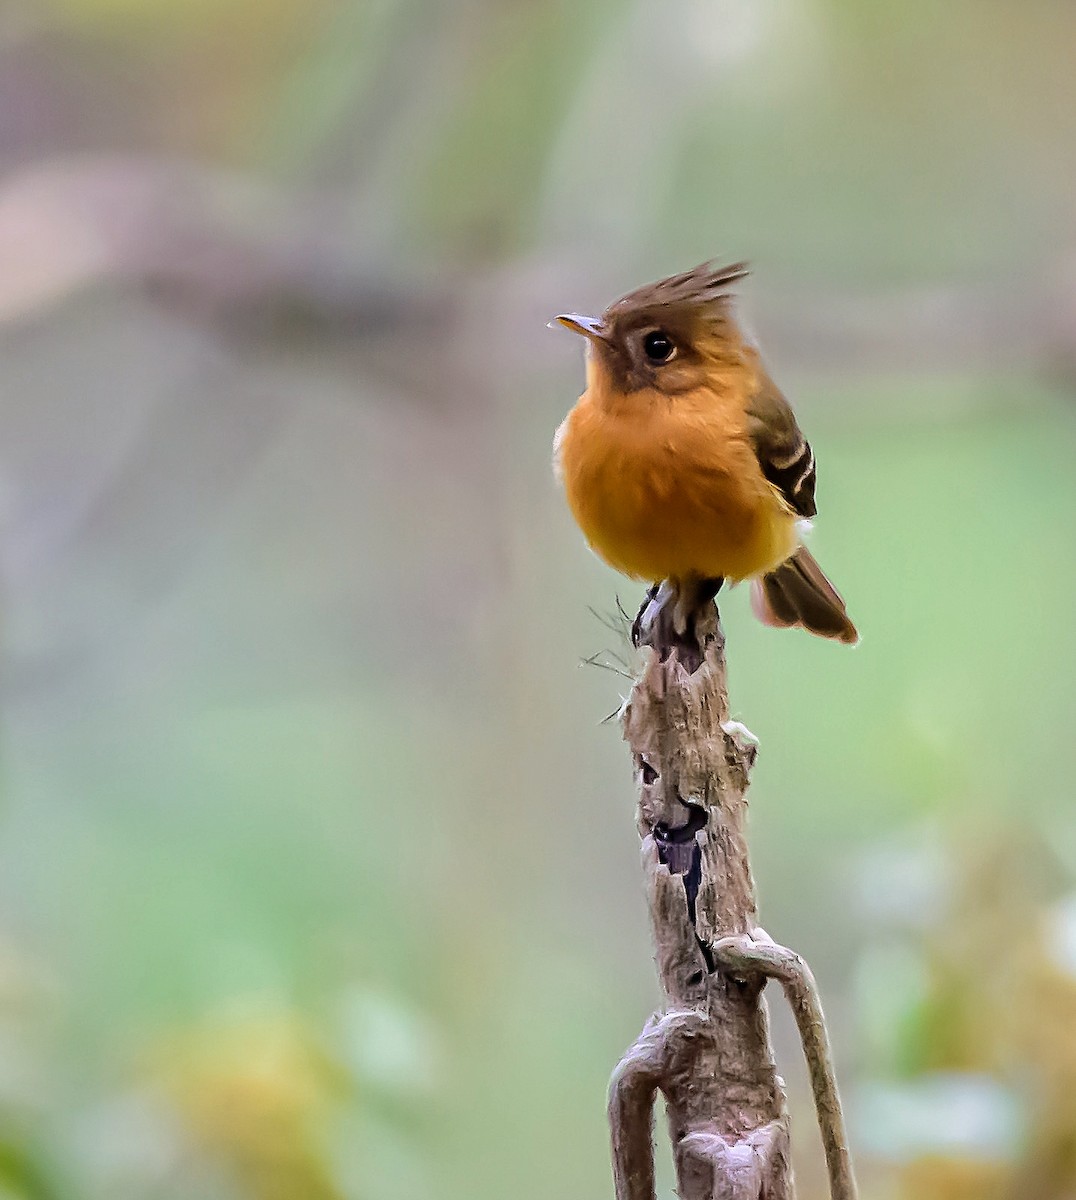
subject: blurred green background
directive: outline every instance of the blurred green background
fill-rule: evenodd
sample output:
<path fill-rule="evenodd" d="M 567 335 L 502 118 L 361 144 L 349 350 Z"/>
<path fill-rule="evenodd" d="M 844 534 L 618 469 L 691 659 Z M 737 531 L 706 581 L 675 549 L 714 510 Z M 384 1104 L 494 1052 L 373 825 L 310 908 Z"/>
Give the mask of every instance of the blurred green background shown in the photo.
<path fill-rule="evenodd" d="M 724 599 L 734 709 L 763 745 L 751 792 L 753 849 L 766 929 L 810 958 L 824 992 L 866 1200 L 1069 1200 L 1076 1195 L 1076 536 L 1076 6 L 1061 0 L 679 0 L 574 4 L 528 0 L 7 0 L 0 9 L 0 755 L 0 1196 L 5 1200 L 529 1200 L 610 1196 L 603 1097 L 609 1072 L 657 1000 L 636 851 L 630 762 L 610 721 L 627 681 L 578 662 L 615 646 L 594 615 L 639 597 L 586 551 L 550 476 L 551 434 L 583 383 L 579 342 L 544 328 L 553 312 L 597 309 L 631 287 L 714 255 L 753 261 L 741 303 L 822 462 L 814 549 L 844 592 L 864 638 L 856 652 L 755 625 L 741 591 Z M 801 1195 L 822 1198 L 821 1158 L 794 1034 L 775 1000 L 778 1048 L 793 1100 Z"/>

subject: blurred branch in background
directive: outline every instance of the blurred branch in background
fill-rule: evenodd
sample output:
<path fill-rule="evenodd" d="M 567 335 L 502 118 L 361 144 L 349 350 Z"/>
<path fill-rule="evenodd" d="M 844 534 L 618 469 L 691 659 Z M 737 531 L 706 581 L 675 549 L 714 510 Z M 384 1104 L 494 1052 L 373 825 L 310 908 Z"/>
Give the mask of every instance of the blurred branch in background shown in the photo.
<path fill-rule="evenodd" d="M 8 268 L 0 285 L 0 322 L 27 319 L 87 288 L 127 284 L 154 301 L 226 338 L 289 345 L 325 345 L 394 373 L 429 402 L 466 402 L 468 389 L 450 382 L 470 355 L 473 383 L 485 364 L 487 388 L 494 389 L 506 365 L 535 372 L 549 355 L 541 318 L 567 297 L 597 294 L 608 269 L 561 265 L 554 273 L 534 260 L 492 269 L 397 268 L 357 249 L 345 195 L 323 189 L 303 193 L 189 161 L 85 156 L 37 165 L 9 175 L 0 187 L 0 255 Z M 1003 289 L 939 284 L 874 295 L 816 281 L 808 293 L 791 286 L 776 294 L 764 278 L 766 333 L 801 370 L 836 375 L 866 371 L 959 373 L 971 369 L 1067 376 L 1076 369 L 1076 248 L 1051 277 L 1018 281 Z M 992 404 L 988 391 L 977 402 Z"/>

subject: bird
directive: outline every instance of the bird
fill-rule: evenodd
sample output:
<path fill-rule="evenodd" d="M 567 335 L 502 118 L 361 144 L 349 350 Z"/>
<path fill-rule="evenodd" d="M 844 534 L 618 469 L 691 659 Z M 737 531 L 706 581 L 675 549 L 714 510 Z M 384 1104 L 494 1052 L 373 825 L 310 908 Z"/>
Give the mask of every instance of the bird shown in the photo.
<path fill-rule="evenodd" d="M 749 274 L 746 262 L 722 266 L 711 261 L 625 294 L 596 318 L 568 312 L 550 321 L 583 337 L 586 341 L 586 388 L 555 433 L 552 458 L 573 516 L 595 554 L 622 574 L 654 585 L 668 581 L 674 594 L 712 598 L 724 582 L 750 581 L 752 610 L 767 626 L 800 627 L 821 637 L 855 645 L 859 637 L 842 598 L 801 539 L 816 511 L 816 459 L 789 403 L 767 372 L 756 346 L 742 331 L 734 315 L 732 286 Z"/>

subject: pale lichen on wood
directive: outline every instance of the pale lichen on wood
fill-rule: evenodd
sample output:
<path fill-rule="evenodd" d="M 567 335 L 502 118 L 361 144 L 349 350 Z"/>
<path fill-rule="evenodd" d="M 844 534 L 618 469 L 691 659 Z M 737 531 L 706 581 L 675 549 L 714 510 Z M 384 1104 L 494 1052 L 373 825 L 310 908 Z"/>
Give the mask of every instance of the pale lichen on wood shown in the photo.
<path fill-rule="evenodd" d="M 657 968 L 667 1000 L 620 1062 L 610 1083 L 609 1112 L 617 1200 L 654 1200 L 653 1108 L 659 1091 L 664 1098 L 681 1200 L 793 1200 L 789 1120 L 783 1083 L 777 1073 L 762 992 L 770 977 L 782 982 L 801 1033 L 827 1159 L 832 1200 L 855 1200 L 856 1193 L 824 1022 L 813 977 L 800 956 L 773 943 L 757 923 L 757 905 L 745 834 L 748 777 L 757 749 L 751 735 L 729 716 L 723 638 L 715 605 L 709 602 L 695 612 L 664 618 L 679 603 L 665 588 L 639 617 L 633 634 L 642 648 L 643 663 L 621 715 L 624 735 L 632 750 L 639 792 L 638 821 Z"/>

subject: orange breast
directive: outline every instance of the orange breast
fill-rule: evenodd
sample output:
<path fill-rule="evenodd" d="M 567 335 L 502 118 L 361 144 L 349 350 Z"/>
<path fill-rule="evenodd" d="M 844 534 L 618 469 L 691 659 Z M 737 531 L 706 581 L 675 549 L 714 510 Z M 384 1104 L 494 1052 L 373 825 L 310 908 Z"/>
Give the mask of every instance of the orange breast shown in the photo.
<path fill-rule="evenodd" d="M 613 567 L 630 576 L 649 581 L 672 577 L 721 575 L 735 581 L 767 571 L 789 556 L 796 546 L 795 518 L 763 477 L 735 405 L 718 395 L 667 397 L 656 393 L 636 394 L 629 406 L 611 411 L 588 390 L 557 432 L 556 453 L 570 508 L 592 548 Z"/>

